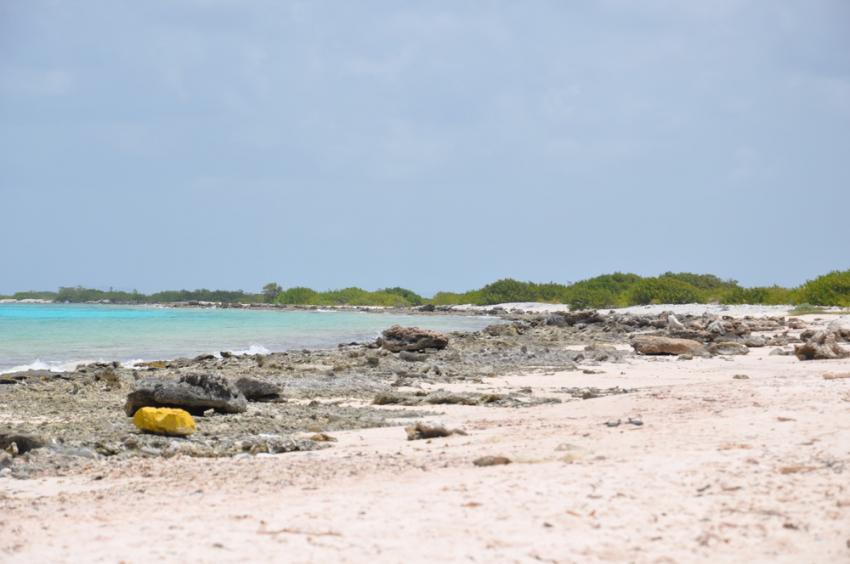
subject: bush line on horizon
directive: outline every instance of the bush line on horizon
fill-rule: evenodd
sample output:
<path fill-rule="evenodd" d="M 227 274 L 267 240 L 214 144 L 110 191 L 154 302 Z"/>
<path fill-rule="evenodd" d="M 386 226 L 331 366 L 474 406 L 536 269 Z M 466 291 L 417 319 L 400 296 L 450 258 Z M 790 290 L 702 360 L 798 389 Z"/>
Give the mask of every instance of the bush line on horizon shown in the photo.
<path fill-rule="evenodd" d="M 406 288 L 396 287 L 370 291 L 355 287 L 320 292 L 306 287 L 282 288 L 275 283 L 266 284 L 262 293 L 203 289 L 195 290 L 164 291 L 148 295 L 137 292 L 107 291 L 78 287 L 63 287 L 57 292 L 19 292 L 4 298 L 23 299 L 40 299 L 71 303 L 104 302 L 137 304 L 197 301 L 236 303 L 272 303 L 284 305 L 334 306 L 339 305 L 400 307 L 425 305 L 489 305 L 514 302 L 537 302 L 569 304 L 572 309 L 593 308 L 610 308 L 659 303 L 679 304 L 688 303 L 839 306 L 850 307 L 850 270 L 831 272 L 808 281 L 797 288 L 786 288 L 778 286 L 745 288 L 733 280 L 725 280 L 710 274 L 676 273 L 668 272 L 655 277 L 642 277 L 636 274 L 620 273 L 601 275 L 571 284 L 523 282 L 511 279 L 498 280 L 479 289 L 461 293 L 439 292 L 430 300 Z"/>

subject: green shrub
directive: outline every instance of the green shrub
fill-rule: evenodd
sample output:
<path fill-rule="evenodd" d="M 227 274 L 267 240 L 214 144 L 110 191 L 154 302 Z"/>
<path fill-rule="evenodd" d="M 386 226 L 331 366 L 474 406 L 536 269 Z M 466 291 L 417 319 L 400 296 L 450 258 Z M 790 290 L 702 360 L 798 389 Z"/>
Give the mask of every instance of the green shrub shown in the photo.
<path fill-rule="evenodd" d="M 565 288 L 563 302 L 570 304 L 572 309 L 618 307 L 629 305 L 627 294 L 642 278 L 634 273 L 617 273 L 602 275 L 577 282 Z"/>
<path fill-rule="evenodd" d="M 704 302 L 699 290 L 690 284 L 677 279 L 660 277 L 661 278 L 645 278 L 636 283 L 628 292 L 629 304 L 634 305 L 657 304 L 679 304 Z"/>
<path fill-rule="evenodd" d="M 777 286 L 763 287 L 746 288 L 738 287 L 730 290 L 723 294 L 721 301 L 725 304 L 752 304 L 781 305 L 792 304 L 796 303 L 795 291 L 785 288 Z"/>
<path fill-rule="evenodd" d="M 490 305 L 502 303 L 536 301 L 537 295 L 533 284 L 510 279 L 502 279 L 485 286 L 480 290 L 480 305 Z"/>
<path fill-rule="evenodd" d="M 385 288 L 375 293 L 393 294 L 402 297 L 405 303 L 402 305 L 422 305 L 425 301 L 423 297 L 409 289 L 398 287 L 394 287 L 390 288 Z"/>
<path fill-rule="evenodd" d="M 318 304 L 319 293 L 309 288 L 303 287 L 293 287 L 279 293 L 275 299 L 275 303 L 289 305 L 314 305 Z"/>
<path fill-rule="evenodd" d="M 834 271 L 807 282 L 798 289 L 798 301 L 808 304 L 826 306 L 850 306 L 850 270 Z"/>

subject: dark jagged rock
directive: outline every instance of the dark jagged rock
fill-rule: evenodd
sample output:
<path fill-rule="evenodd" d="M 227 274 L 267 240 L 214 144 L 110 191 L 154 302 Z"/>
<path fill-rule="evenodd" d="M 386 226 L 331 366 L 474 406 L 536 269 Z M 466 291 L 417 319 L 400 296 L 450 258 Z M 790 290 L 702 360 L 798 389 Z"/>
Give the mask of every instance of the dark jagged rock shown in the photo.
<path fill-rule="evenodd" d="M 221 376 L 194 373 L 182 375 L 177 381 L 154 379 L 143 380 L 137 385 L 137 389 L 128 395 L 125 406 L 125 413 L 132 417 L 140 407 L 176 407 L 184 409 L 194 415 L 203 415 L 203 412 L 209 409 L 227 413 L 240 413 L 247 410 L 247 400 L 240 390 Z"/>
<path fill-rule="evenodd" d="M 282 388 L 275 384 L 266 381 L 248 377 L 241 377 L 234 383 L 238 389 L 245 397 L 249 401 L 260 402 L 275 401 L 281 399 Z"/>
<path fill-rule="evenodd" d="M 556 312 L 547 317 L 546 324 L 559 327 L 574 326 L 581 324 L 589 324 L 600 323 L 604 321 L 604 317 L 595 310 L 586 310 L 574 312 Z"/>
<path fill-rule="evenodd" d="M 413 352 L 420 351 L 427 349 L 443 349 L 447 347 L 449 340 L 447 336 L 439 332 L 413 327 L 403 327 L 398 325 L 394 325 L 383 332 L 380 340 L 380 344 L 383 348 L 392 352 L 409 351 Z"/>
<path fill-rule="evenodd" d="M 0 451 L 4 451 L 10 448 L 14 448 L 16 454 L 23 454 L 31 450 L 41 448 L 45 446 L 45 442 L 40 438 L 32 435 L 9 433 L 0 433 Z M 12 447 L 13 443 L 16 446 Z"/>

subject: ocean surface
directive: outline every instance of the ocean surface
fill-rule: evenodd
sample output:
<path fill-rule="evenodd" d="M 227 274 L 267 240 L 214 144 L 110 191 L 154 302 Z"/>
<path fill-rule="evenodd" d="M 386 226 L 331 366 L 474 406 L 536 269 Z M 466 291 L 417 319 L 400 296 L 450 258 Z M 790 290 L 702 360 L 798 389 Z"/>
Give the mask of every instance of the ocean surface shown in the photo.
<path fill-rule="evenodd" d="M 409 325 L 444 331 L 480 329 L 494 322 L 492 318 L 465 316 L 437 316 L 329 311 L 277 311 L 96 305 L 0 303 L 0 373 L 30 369 L 70 369 L 80 363 L 99 361 L 117 361 L 127 364 L 139 361 L 165 359 L 226 351 L 242 354 L 266 353 L 291 349 L 333 347 L 342 342 L 361 341 L 377 337 L 382 330 L 394 324 Z"/>

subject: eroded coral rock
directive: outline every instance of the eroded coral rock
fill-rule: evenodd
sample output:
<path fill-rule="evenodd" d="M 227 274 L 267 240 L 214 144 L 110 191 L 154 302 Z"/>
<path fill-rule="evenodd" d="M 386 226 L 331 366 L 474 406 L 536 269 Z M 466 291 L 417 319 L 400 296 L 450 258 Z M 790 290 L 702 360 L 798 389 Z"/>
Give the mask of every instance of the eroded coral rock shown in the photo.
<path fill-rule="evenodd" d="M 413 327 L 403 327 L 398 325 L 394 325 L 382 333 L 382 337 L 380 343 L 383 348 L 392 352 L 408 351 L 412 352 L 421 351 L 427 349 L 444 349 L 448 344 L 449 340 L 447 336 L 439 332 Z"/>
<path fill-rule="evenodd" d="M 637 336 L 632 340 L 632 345 L 637 353 L 647 355 L 678 355 L 683 354 L 702 355 L 706 352 L 703 346 L 700 342 L 694 340 L 654 336 Z"/>
<path fill-rule="evenodd" d="M 183 409 L 194 415 L 202 415 L 204 411 L 211 409 L 226 413 L 239 413 L 247 411 L 247 401 L 242 392 L 222 376 L 195 373 L 182 375 L 178 380 L 150 379 L 139 382 L 135 391 L 128 394 L 125 406 L 125 413 L 132 417 L 141 407 L 174 407 Z"/>

